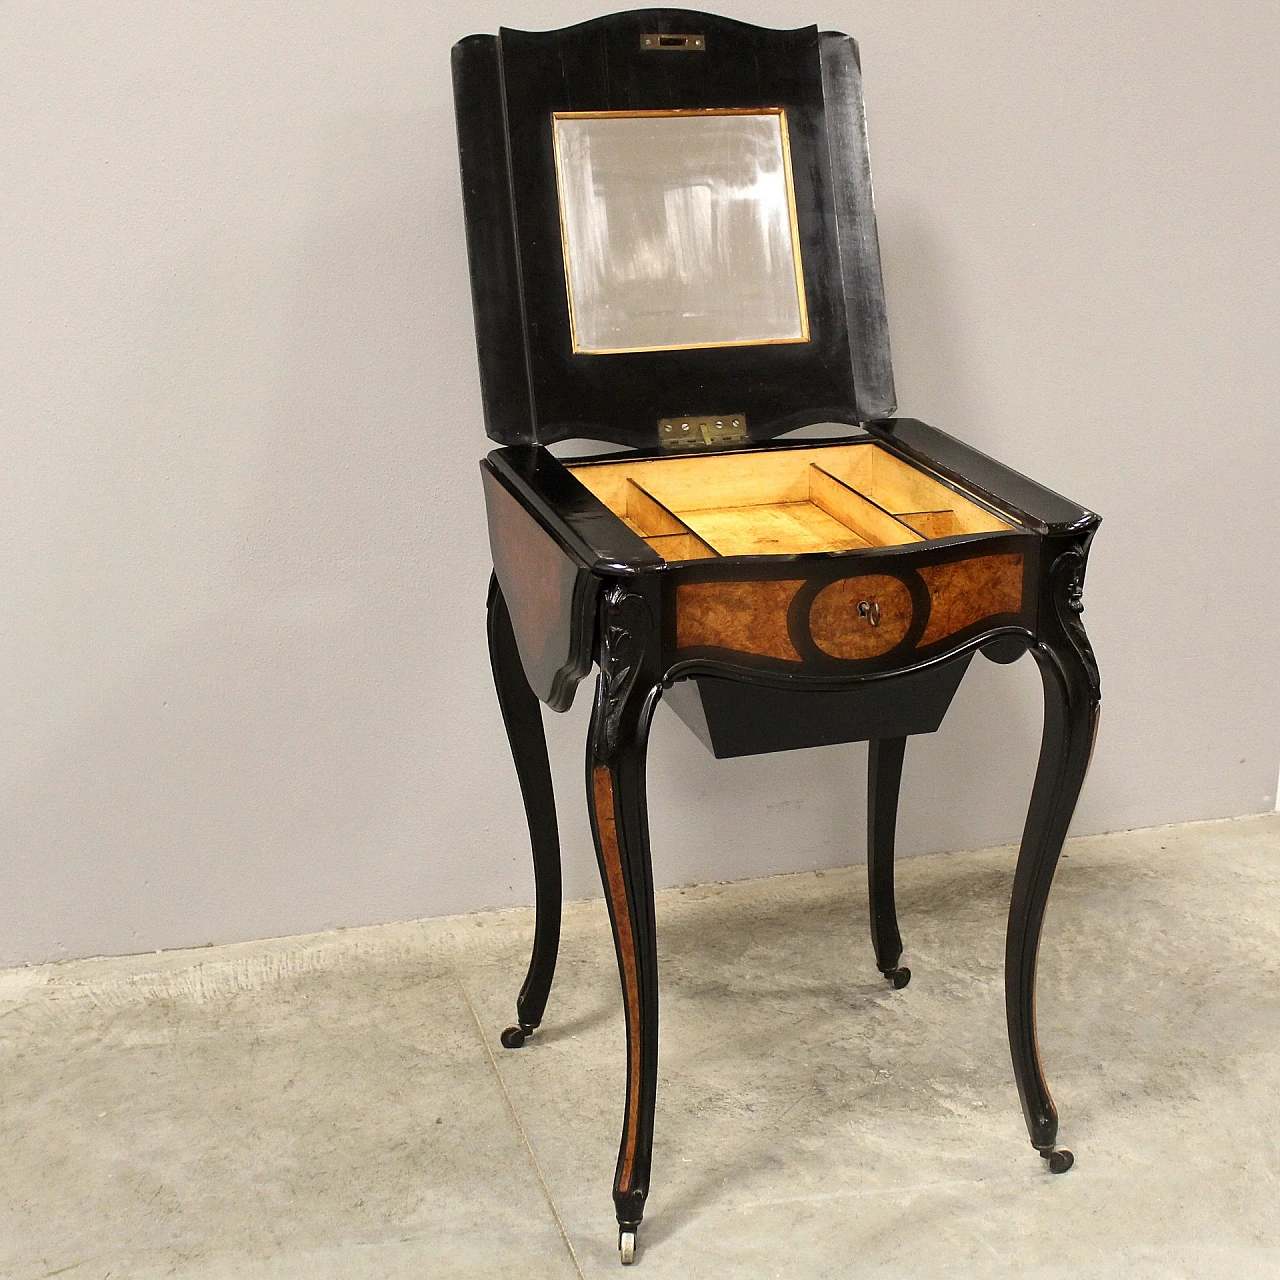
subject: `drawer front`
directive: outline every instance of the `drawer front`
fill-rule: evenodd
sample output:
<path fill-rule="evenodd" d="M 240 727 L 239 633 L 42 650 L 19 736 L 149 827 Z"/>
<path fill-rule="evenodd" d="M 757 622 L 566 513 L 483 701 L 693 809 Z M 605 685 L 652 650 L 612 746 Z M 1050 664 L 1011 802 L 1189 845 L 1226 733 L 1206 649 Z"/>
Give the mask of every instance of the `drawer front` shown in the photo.
<path fill-rule="evenodd" d="M 900 652 L 905 665 L 917 649 L 930 648 L 990 619 L 1022 615 L 1024 564 L 1022 553 L 981 556 L 883 573 L 865 573 L 832 580 L 780 579 L 680 583 L 675 590 L 677 650 L 717 650 L 792 663 L 841 661 L 864 662 Z"/>

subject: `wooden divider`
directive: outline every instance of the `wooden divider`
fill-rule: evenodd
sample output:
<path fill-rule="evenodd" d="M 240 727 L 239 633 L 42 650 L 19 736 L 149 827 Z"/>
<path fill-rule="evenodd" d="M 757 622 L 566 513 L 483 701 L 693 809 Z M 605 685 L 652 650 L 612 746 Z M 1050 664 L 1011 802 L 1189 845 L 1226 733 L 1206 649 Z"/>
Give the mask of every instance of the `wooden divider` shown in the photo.
<path fill-rule="evenodd" d="M 857 490 L 836 479 L 816 464 L 809 464 L 809 500 L 859 534 L 871 547 L 923 541 L 923 536 Z"/>

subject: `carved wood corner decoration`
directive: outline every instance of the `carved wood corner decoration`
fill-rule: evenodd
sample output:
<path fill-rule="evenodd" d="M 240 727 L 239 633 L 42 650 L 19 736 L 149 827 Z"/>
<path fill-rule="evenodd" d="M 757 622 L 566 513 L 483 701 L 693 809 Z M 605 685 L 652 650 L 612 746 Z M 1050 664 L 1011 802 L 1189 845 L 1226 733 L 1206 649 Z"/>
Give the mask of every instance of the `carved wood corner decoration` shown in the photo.
<path fill-rule="evenodd" d="M 1050 567 L 1048 575 L 1048 592 L 1056 618 L 1065 637 L 1080 659 L 1086 673 L 1092 698 L 1096 703 L 1100 698 L 1100 676 L 1095 656 L 1081 620 L 1084 609 L 1083 592 L 1087 558 L 1087 542 L 1072 545 L 1058 555 Z"/>
<path fill-rule="evenodd" d="M 604 707 L 602 740 L 597 745 L 598 758 L 605 762 L 613 761 L 618 751 L 622 714 L 637 679 L 643 658 L 651 620 L 648 607 L 642 597 L 618 583 L 604 591 L 602 603 L 599 662 L 603 684 Z"/>

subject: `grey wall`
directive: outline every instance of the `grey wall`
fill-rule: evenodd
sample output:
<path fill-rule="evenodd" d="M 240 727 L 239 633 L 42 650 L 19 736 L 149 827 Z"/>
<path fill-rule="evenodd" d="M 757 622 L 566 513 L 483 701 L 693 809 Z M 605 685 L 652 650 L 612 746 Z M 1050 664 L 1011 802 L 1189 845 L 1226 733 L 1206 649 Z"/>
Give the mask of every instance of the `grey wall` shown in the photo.
<path fill-rule="evenodd" d="M 476 462 L 486 446 L 480 428 L 448 79 L 448 45 L 466 31 L 565 24 L 605 7 L 583 0 L 184 5 L 118 1 L 3 6 L 0 94 L 0 600 L 0 960 L 12 962 L 239 939 L 530 901 L 521 808 L 489 686 L 483 635 L 486 550 Z M 1085 599 L 1105 682 L 1102 736 L 1074 829 L 1086 832 L 1271 809 L 1280 754 L 1276 669 L 1277 289 L 1278 12 L 1272 0 L 1223 5 L 794 3 L 738 0 L 723 11 L 772 26 L 810 19 L 861 38 L 901 404 L 1105 514 Z M 661 882 L 725 879 L 846 863 L 862 856 L 862 747 L 717 764 L 667 712 L 655 728 L 651 769 L 655 861 Z M 999 669 L 978 661 L 943 731 L 910 750 L 901 827 L 906 851 L 972 847 L 1016 836 L 1039 733 L 1038 682 L 1029 662 Z M 571 896 L 597 891 L 580 790 L 587 693 L 551 726 Z"/>

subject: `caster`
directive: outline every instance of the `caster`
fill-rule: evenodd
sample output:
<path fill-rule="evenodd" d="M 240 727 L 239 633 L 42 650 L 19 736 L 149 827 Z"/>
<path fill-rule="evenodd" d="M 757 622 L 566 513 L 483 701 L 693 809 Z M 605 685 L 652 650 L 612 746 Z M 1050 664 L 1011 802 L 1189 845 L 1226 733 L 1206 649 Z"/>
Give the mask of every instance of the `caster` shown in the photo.
<path fill-rule="evenodd" d="M 636 1230 L 620 1230 L 619 1237 L 619 1247 L 621 1265 L 632 1265 L 635 1259 L 636 1247 Z"/>
<path fill-rule="evenodd" d="M 523 1046 L 528 1036 L 532 1034 L 535 1028 L 525 1024 L 519 1024 L 508 1027 L 501 1033 L 500 1042 L 504 1048 L 513 1049 Z"/>
<path fill-rule="evenodd" d="M 898 990 L 905 988 L 909 983 L 911 976 L 911 970 L 906 967 L 898 967 L 884 972 L 883 976 Z"/>
<path fill-rule="evenodd" d="M 1041 1158 L 1047 1161 L 1049 1170 L 1052 1174 L 1061 1174 L 1067 1172 L 1074 1164 L 1074 1154 L 1067 1148 L 1049 1148 L 1040 1150 Z"/>

